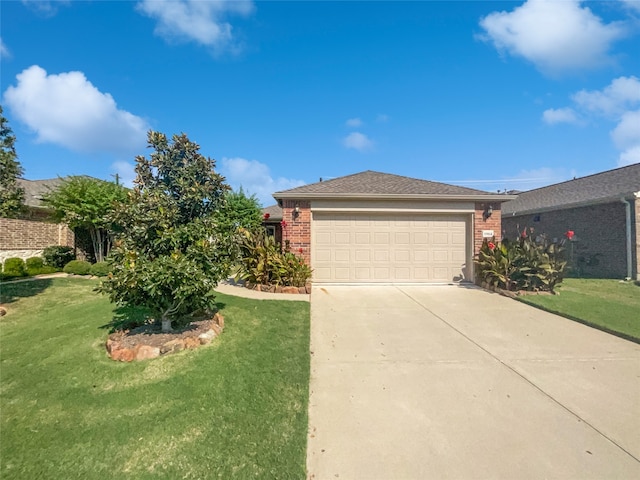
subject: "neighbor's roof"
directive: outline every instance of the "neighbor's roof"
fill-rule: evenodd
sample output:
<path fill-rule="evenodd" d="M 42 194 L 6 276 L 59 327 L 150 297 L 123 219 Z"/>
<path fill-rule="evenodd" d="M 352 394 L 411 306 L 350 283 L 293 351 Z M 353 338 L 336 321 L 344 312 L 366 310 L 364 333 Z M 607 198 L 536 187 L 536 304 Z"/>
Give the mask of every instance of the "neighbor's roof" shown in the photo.
<path fill-rule="evenodd" d="M 34 180 L 18 179 L 17 182 L 25 191 L 25 205 L 29 207 L 43 207 L 41 199 L 43 195 L 56 188 L 65 180 L 62 178 L 54 178 L 52 179 Z"/>
<path fill-rule="evenodd" d="M 274 198 L 407 198 L 446 198 L 459 199 L 508 200 L 515 198 L 514 196 L 494 193 L 463 187 L 402 176 L 371 171 L 366 171 L 359 173 L 306 185 L 291 189 L 274 193 Z"/>
<path fill-rule="evenodd" d="M 269 219 L 267 220 L 274 221 L 278 221 L 282 220 L 283 216 L 283 211 L 281 207 L 277 205 L 271 205 L 273 206 L 266 207 L 262 209 L 262 215 L 269 214 Z"/>
<path fill-rule="evenodd" d="M 634 193 L 640 191 L 640 164 L 632 165 L 580 178 L 521 193 L 517 198 L 502 205 L 502 215 L 516 215 L 592 204 L 607 203 L 624 198 L 632 197 Z"/>

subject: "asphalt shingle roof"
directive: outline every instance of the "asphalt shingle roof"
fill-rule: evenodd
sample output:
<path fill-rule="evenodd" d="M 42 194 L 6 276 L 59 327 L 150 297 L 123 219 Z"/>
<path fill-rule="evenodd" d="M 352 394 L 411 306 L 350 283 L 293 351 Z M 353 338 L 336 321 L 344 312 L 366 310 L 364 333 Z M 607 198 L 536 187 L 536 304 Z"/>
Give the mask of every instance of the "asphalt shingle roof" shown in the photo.
<path fill-rule="evenodd" d="M 613 201 L 617 198 L 628 197 L 633 193 L 640 191 L 640 164 L 632 165 L 536 189 L 519 194 L 517 199 L 502 204 L 502 215 L 509 215 L 525 213 L 562 207 L 569 207 L 573 205 Z"/>
<path fill-rule="evenodd" d="M 283 216 L 283 211 L 281 207 L 277 205 L 274 205 L 263 208 L 262 211 L 263 215 L 267 214 L 268 212 L 269 216 L 269 220 L 275 221 L 278 220 L 282 220 Z"/>
<path fill-rule="evenodd" d="M 43 207 L 41 199 L 44 194 L 58 187 L 65 179 L 60 178 L 52 178 L 54 179 L 35 180 L 17 179 L 17 183 L 25 189 L 25 205 L 32 207 Z"/>
<path fill-rule="evenodd" d="M 496 195 L 489 192 L 463 187 L 391 174 L 369 171 L 359 173 L 306 185 L 283 191 L 274 193 L 274 197 L 278 198 L 278 194 L 299 194 L 303 196 L 307 194 L 325 194 L 329 196 L 342 194 L 349 195 L 355 194 L 366 195 L 445 195 L 459 196 L 470 195 L 476 196 L 481 195 Z"/>

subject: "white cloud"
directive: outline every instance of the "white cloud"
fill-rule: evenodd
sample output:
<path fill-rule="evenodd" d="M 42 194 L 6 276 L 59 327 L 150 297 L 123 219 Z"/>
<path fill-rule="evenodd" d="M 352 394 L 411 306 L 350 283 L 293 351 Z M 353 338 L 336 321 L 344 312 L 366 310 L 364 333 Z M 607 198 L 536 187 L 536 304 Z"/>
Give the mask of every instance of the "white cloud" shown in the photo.
<path fill-rule="evenodd" d="M 253 1 L 246 0 L 220 0 L 214 1 L 192 0 L 141 0 L 137 5 L 137 9 L 144 14 L 158 21 L 155 32 L 167 40 L 180 40 L 193 41 L 199 44 L 212 47 L 218 51 L 231 47 L 234 39 L 232 25 L 225 20 L 226 16 L 232 14 L 246 16 L 252 13 L 254 9 Z"/>
<path fill-rule="evenodd" d="M 388 121 L 389 120 L 389 116 L 386 114 L 378 114 L 376 118 L 377 121 L 381 123 L 384 123 Z"/>
<path fill-rule="evenodd" d="M 591 91 L 581 90 L 572 96 L 572 100 L 578 105 L 586 110 L 608 116 L 615 115 L 619 115 L 631 106 L 640 102 L 640 80 L 634 76 L 629 77 L 620 77 L 612 81 L 611 84 L 600 91 Z"/>
<path fill-rule="evenodd" d="M 72 2 L 69 0 L 22 0 L 22 3 L 29 8 L 39 14 L 45 16 L 52 16 L 56 14 L 60 6 L 67 6 Z"/>
<path fill-rule="evenodd" d="M 362 120 L 359 118 L 351 118 L 346 121 L 346 126 L 350 127 L 354 127 L 356 128 L 362 126 L 363 124 Z"/>
<path fill-rule="evenodd" d="M 111 170 L 118 176 L 118 180 L 120 184 L 125 186 L 129 188 L 133 187 L 133 181 L 136 177 L 135 169 L 135 165 L 125 161 L 115 161 L 111 166 Z"/>
<path fill-rule="evenodd" d="M 359 132 L 352 132 L 343 139 L 343 145 L 347 148 L 354 149 L 363 152 L 371 150 L 374 146 L 374 142 L 365 135 Z"/>
<path fill-rule="evenodd" d="M 12 111 L 16 117 L 36 133 L 38 142 L 47 142 L 57 144 L 76 151 L 89 152 L 108 152 L 122 154 L 137 153 L 146 146 L 146 132 L 149 127 L 143 119 L 117 107 L 116 102 L 110 94 L 100 92 L 85 76 L 82 72 L 75 71 L 49 75 L 41 67 L 34 65 L 17 75 L 17 85 L 8 87 L 4 94 L 4 102 Z"/>
<path fill-rule="evenodd" d="M 640 110 L 626 112 L 622 115 L 618 124 L 611 133 L 612 138 L 615 144 L 621 151 L 618 161 L 619 166 L 628 165 L 634 163 L 640 163 Z"/>
<path fill-rule="evenodd" d="M 601 90 L 588 91 L 582 90 L 571 96 L 575 109 L 578 109 L 581 116 L 603 117 L 617 123 L 610 134 L 616 148 L 621 151 L 618 161 L 618 165 L 626 165 L 640 161 L 640 109 L 640 80 L 634 76 L 614 79 L 610 84 Z M 547 121 L 548 112 L 574 111 L 573 108 L 566 107 L 559 109 L 550 109 L 544 112 L 543 119 L 549 123 L 559 123 Z"/>
<path fill-rule="evenodd" d="M 565 108 L 553 109 L 553 108 L 545 110 L 543 113 L 543 120 L 547 123 L 551 125 L 561 123 L 565 123 L 576 124 L 580 122 L 579 118 L 576 112 L 572 108 L 566 107 Z"/>
<path fill-rule="evenodd" d="M 541 70 L 547 73 L 555 73 L 601 66 L 612 62 L 609 52 L 612 43 L 626 34 L 626 27 L 620 21 L 606 24 L 587 7 L 582 7 L 579 0 L 529 0 L 509 13 L 505 11 L 491 13 L 480 20 L 480 25 L 485 31 L 484 39 L 492 42 L 499 51 L 522 57 L 533 63 Z"/>
<path fill-rule="evenodd" d="M 273 205 L 275 201 L 272 196 L 274 192 L 288 189 L 303 185 L 307 183 L 301 180 L 279 177 L 275 178 L 271 175 L 269 167 L 265 164 L 255 160 L 249 160 L 237 157 L 235 158 L 223 158 L 220 165 L 219 170 L 226 178 L 229 185 L 236 191 L 241 185 L 246 194 L 255 194 L 263 206 Z"/>
<path fill-rule="evenodd" d="M 630 148 L 622 152 L 619 157 L 618 162 L 618 166 L 621 167 L 637 163 L 640 163 L 640 144 Z"/>
<path fill-rule="evenodd" d="M 0 39 L 0 58 L 3 59 L 11 58 L 11 54 L 8 48 L 2 39 L 1 37 Z"/>
<path fill-rule="evenodd" d="M 622 0 L 622 1 L 626 7 L 627 6 L 629 9 L 634 10 L 640 13 L 640 1 L 638 0 Z"/>

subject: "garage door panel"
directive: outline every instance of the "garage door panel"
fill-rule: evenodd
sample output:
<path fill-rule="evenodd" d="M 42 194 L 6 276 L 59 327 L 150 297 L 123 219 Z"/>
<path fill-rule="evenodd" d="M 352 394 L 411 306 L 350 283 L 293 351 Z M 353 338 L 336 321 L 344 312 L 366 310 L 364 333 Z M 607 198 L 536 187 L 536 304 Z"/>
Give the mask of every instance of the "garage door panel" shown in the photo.
<path fill-rule="evenodd" d="M 348 232 L 336 232 L 334 238 L 334 243 L 338 245 L 350 245 L 351 243 L 351 234 Z"/>
<path fill-rule="evenodd" d="M 348 249 L 335 249 L 334 252 L 334 258 L 336 262 L 350 262 L 351 255 L 351 251 Z"/>
<path fill-rule="evenodd" d="M 314 212 L 312 230 L 313 234 L 312 257 L 313 279 L 317 282 L 412 282 L 421 283 L 460 280 L 466 262 L 467 220 L 465 215 L 413 214 L 368 214 L 364 215 Z"/>

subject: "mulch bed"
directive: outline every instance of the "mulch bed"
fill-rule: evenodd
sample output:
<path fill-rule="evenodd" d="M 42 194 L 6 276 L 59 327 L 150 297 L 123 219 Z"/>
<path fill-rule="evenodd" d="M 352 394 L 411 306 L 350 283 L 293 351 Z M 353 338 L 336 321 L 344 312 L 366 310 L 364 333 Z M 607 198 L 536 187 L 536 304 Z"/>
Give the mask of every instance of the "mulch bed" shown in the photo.
<path fill-rule="evenodd" d="M 217 312 L 213 317 L 196 319 L 192 321 L 184 327 L 169 333 L 163 333 L 160 326 L 155 324 L 148 324 L 126 331 L 118 331 L 109 335 L 106 344 L 107 352 L 112 359 L 122 361 L 144 360 L 187 349 L 193 349 L 210 343 L 215 337 L 221 333 L 224 327 L 224 318 Z"/>

